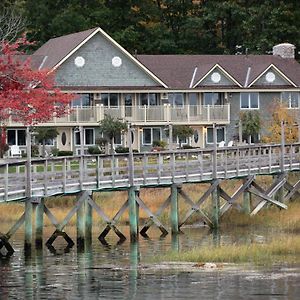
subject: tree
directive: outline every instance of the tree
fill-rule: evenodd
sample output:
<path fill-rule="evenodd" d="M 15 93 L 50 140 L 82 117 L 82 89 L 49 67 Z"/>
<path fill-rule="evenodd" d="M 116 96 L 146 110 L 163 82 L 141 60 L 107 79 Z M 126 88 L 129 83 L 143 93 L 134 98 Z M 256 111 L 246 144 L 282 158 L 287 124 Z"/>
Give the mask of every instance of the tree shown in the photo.
<path fill-rule="evenodd" d="M 179 140 L 179 146 L 181 149 L 182 145 L 182 141 L 190 137 L 194 134 L 194 130 L 190 126 L 184 125 L 176 125 L 174 126 L 173 127 L 173 137 L 175 137 L 177 136 Z"/>
<path fill-rule="evenodd" d="M 296 111 L 290 110 L 283 104 L 278 101 L 271 107 L 272 118 L 270 124 L 267 129 L 268 129 L 269 134 L 263 137 L 263 141 L 267 143 L 273 142 L 280 143 L 281 141 L 281 126 L 282 120 L 284 123 L 285 142 L 296 142 L 298 139 L 298 130 L 299 123 L 296 127 L 296 115 L 292 114 Z"/>
<path fill-rule="evenodd" d="M 0 43 L 7 41 L 11 42 L 15 40 L 18 36 L 20 33 L 24 32 L 24 31 L 26 27 L 26 19 L 13 7 L 3 7 L 2 11 L 0 15 Z"/>
<path fill-rule="evenodd" d="M 53 116 L 60 117 L 68 113 L 68 105 L 74 96 L 70 94 L 62 93 L 59 89 L 54 87 L 54 73 L 50 73 L 49 70 L 38 70 L 31 67 L 31 61 L 20 49 L 30 44 L 24 36 L 12 43 L 2 42 L 2 55 L 0 59 L 0 120 L 2 126 L 6 124 L 8 117 L 14 121 L 19 122 L 27 126 L 32 126 L 40 123 L 49 121 Z"/>
<path fill-rule="evenodd" d="M 255 142 L 257 138 L 261 128 L 261 124 L 259 112 L 255 111 L 249 111 L 241 113 L 242 131 L 243 139 L 245 139 L 250 143 L 254 141 Z"/>
<path fill-rule="evenodd" d="M 100 130 L 101 133 L 109 139 L 111 146 L 111 153 L 114 153 L 114 138 L 118 135 L 119 135 L 123 132 L 127 131 L 127 124 L 109 115 L 105 115 L 103 119 L 99 122 Z"/>
<path fill-rule="evenodd" d="M 40 127 L 39 127 L 35 129 L 35 133 L 34 135 L 38 142 L 42 144 L 43 147 L 42 152 L 42 156 L 45 157 L 46 155 L 46 144 L 47 140 L 52 139 L 54 139 L 59 134 L 56 128 Z"/>

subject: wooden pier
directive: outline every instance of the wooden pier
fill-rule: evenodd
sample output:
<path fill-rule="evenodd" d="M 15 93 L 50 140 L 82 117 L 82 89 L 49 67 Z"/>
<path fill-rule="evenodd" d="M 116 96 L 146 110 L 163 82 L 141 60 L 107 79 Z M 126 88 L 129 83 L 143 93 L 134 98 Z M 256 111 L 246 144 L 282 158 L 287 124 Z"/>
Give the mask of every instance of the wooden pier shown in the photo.
<path fill-rule="evenodd" d="M 169 228 L 162 224 L 159 218 L 166 208 L 170 206 L 171 233 L 175 236 L 194 213 L 198 213 L 207 225 L 213 228 L 219 227 L 220 218 L 233 206 L 240 208 L 236 203 L 238 198 L 243 196 L 243 211 L 254 216 L 267 204 L 275 205 L 282 209 L 286 209 L 288 200 L 295 195 L 300 187 L 300 180 L 293 185 L 287 181 L 287 172 L 300 171 L 300 143 L 261 145 L 188 150 L 107 155 L 62 157 L 56 157 L 41 159 L 19 160 L 0 164 L 0 203 L 15 201 L 25 201 L 24 213 L 14 226 L 6 233 L 0 233 L 0 251 L 4 246 L 9 254 L 14 252 L 9 240 L 20 227 L 25 223 L 25 248 L 30 250 L 33 244 L 40 248 L 43 244 L 44 214 L 48 217 L 56 230 L 46 243 L 50 248 L 57 236 L 62 236 L 71 247 L 74 243 L 64 229 L 72 217 L 77 213 L 77 246 L 82 247 L 91 240 L 93 209 L 105 221 L 106 226 L 98 239 L 105 244 L 105 237 L 112 229 L 121 241 L 127 238 L 117 227 L 118 222 L 125 211 L 129 211 L 131 241 L 137 241 L 139 233 L 145 236 L 149 228 L 154 224 L 160 229 L 163 235 L 168 234 Z M 111 191 L 128 190 L 128 198 L 114 217 L 110 219 L 92 198 L 95 191 Z M 72 208 L 64 220 L 59 223 L 44 202 L 45 197 L 77 194 L 76 205 Z M 151 211 L 140 196 L 140 190 L 148 187 L 162 187 L 170 189 L 170 195 L 156 212 Z M 182 187 L 186 183 L 210 183 L 209 187 L 195 203 Z M 241 184 L 231 196 L 222 189 L 221 182 L 232 179 L 241 179 Z M 263 189 L 255 179 L 261 175 L 272 175 L 272 183 L 268 189 Z M 178 216 L 178 198 L 191 206 L 184 216 Z M 144 210 L 149 218 L 139 231 L 139 209 Z M 250 211 L 250 194 L 262 200 Z M 202 209 L 203 203 L 211 200 L 211 210 L 209 214 Z M 31 223 L 34 214 L 35 224 Z"/>

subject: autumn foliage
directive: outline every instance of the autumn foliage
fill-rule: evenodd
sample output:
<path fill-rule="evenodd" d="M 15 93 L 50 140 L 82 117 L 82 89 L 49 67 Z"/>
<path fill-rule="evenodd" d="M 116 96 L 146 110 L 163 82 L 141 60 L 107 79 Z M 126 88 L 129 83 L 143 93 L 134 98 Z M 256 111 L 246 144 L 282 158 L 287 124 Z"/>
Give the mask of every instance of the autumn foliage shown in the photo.
<path fill-rule="evenodd" d="M 68 113 L 68 105 L 72 99 L 73 95 L 63 93 L 54 86 L 54 74 L 46 70 L 39 70 L 38 66 L 32 67 L 34 62 L 23 53 L 21 49 L 31 44 L 23 37 L 11 44 L 5 42 L 1 45 L 0 66 L 0 121 L 2 126 L 7 123 L 8 118 L 25 125 L 34 125 L 48 121 L 54 117 L 52 116 L 60 117 Z"/>
<path fill-rule="evenodd" d="M 297 123 L 298 119 L 296 113 L 296 111 L 292 109 L 288 109 L 282 102 L 275 101 L 271 108 L 272 117 L 269 126 L 266 126 L 269 134 L 263 137 L 263 142 L 268 143 L 273 142 L 280 143 L 281 139 L 281 123 L 283 120 L 284 124 L 285 141 L 289 143 L 298 141 L 298 125 Z"/>

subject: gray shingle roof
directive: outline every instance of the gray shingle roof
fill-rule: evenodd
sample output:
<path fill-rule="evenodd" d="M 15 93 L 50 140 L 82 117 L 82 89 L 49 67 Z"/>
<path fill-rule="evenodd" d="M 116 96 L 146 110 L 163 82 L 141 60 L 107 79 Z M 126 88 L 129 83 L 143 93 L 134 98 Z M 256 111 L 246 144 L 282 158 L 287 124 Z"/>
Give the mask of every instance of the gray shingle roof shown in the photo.
<path fill-rule="evenodd" d="M 190 85 L 195 68 L 197 67 L 197 72 L 194 79 L 194 83 L 198 82 L 205 75 L 217 64 L 219 65 L 237 81 L 241 86 L 245 85 L 248 69 L 251 68 L 249 74 L 248 85 L 254 80 L 272 64 L 278 68 L 282 72 L 300 88 L 300 64 L 294 59 L 285 59 L 278 56 L 268 55 L 174 55 L 138 55 L 137 58 L 143 65 L 164 82 L 172 89 L 188 89 Z M 41 61 L 41 58 L 44 57 L 43 68 L 48 69 L 52 69 L 68 55 L 74 49 L 94 32 L 99 28 L 94 28 L 88 30 L 52 39 L 39 48 L 32 56 L 33 61 Z"/>

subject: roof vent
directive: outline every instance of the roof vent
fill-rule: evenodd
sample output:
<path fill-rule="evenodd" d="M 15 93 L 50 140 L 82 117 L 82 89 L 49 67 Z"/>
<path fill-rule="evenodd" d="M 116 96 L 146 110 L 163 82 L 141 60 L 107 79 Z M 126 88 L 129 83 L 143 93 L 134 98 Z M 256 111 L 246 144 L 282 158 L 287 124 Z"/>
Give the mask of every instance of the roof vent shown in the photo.
<path fill-rule="evenodd" d="M 273 55 L 277 56 L 281 56 L 283 58 L 295 58 L 295 48 L 296 48 L 293 44 L 287 43 L 284 43 L 276 45 L 273 48 Z"/>

